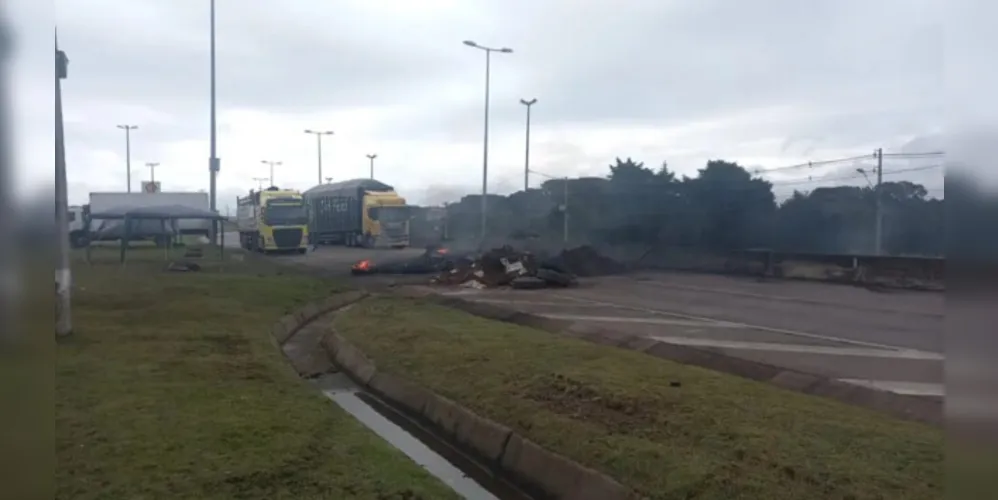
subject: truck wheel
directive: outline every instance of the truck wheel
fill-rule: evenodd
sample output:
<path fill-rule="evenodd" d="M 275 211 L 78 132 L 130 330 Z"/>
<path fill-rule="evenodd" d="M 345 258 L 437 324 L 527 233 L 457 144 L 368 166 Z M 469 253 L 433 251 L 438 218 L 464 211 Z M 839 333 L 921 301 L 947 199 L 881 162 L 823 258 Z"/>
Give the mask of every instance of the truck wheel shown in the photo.
<path fill-rule="evenodd" d="M 89 238 L 85 231 L 77 231 L 70 234 L 70 242 L 73 248 L 84 248 L 88 246 L 89 242 Z"/>

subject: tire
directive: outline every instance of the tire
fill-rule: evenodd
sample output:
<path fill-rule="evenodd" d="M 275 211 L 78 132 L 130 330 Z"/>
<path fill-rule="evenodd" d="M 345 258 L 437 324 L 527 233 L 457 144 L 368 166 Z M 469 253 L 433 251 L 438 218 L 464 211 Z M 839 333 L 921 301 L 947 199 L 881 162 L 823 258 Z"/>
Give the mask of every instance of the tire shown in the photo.
<path fill-rule="evenodd" d="M 299 248 L 297 251 L 298 254 L 304 255 L 306 254 L 308 249 L 306 248 Z"/>
<path fill-rule="evenodd" d="M 82 231 L 77 231 L 70 234 L 70 243 L 73 248 L 86 248 L 89 244 L 89 237 L 86 232 Z"/>
<path fill-rule="evenodd" d="M 574 285 L 576 281 L 574 276 L 549 269 L 543 268 L 537 270 L 536 275 L 537 278 L 542 280 L 550 285 L 565 287 Z"/>

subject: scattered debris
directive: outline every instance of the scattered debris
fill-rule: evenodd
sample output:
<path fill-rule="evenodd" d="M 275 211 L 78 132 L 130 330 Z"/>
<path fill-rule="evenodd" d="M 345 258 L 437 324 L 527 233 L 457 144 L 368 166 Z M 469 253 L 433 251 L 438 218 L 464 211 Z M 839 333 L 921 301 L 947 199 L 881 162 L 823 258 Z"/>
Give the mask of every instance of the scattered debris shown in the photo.
<path fill-rule="evenodd" d="M 531 289 L 574 286 L 578 284 L 577 276 L 596 276 L 624 271 L 624 266 L 600 254 L 593 247 L 585 246 L 567 250 L 550 259 L 542 260 L 530 252 L 517 250 L 508 245 L 490 250 L 480 255 L 470 254 L 457 254 L 444 247 L 430 245 L 421 256 L 406 261 L 376 264 L 369 260 L 362 260 L 352 266 L 352 273 L 356 275 L 371 274 L 437 274 L 431 281 L 435 284 L 476 288 L 510 287 L 516 289 Z"/>
<path fill-rule="evenodd" d="M 195 262 L 175 261 L 168 264 L 165 270 L 173 272 L 196 272 L 201 270 L 201 266 Z"/>

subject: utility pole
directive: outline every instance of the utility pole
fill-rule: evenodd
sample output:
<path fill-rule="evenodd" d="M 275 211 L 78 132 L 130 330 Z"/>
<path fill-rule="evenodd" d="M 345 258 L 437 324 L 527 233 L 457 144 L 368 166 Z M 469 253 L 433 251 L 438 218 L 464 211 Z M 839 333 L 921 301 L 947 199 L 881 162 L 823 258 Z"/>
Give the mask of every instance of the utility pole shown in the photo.
<path fill-rule="evenodd" d="M 71 304 L 71 288 L 72 278 L 69 254 L 70 250 L 69 237 L 67 176 L 66 171 L 63 113 L 61 89 L 61 81 L 68 76 L 68 59 L 65 53 L 59 49 L 56 34 L 55 45 L 55 218 L 58 243 L 59 260 L 55 271 L 56 299 L 56 319 L 55 332 L 57 337 L 65 337 L 72 334 Z"/>
<path fill-rule="evenodd" d="M 526 129 L 525 152 L 524 186 L 524 191 L 529 190 L 530 152 L 530 137 L 531 115 L 531 107 L 537 102 L 536 98 L 529 100 L 521 99 L 520 103 L 526 106 Z"/>
<path fill-rule="evenodd" d="M 318 169 L 318 183 L 321 184 L 323 179 L 322 170 L 322 137 L 325 135 L 332 135 L 335 133 L 332 131 L 319 131 L 308 129 L 304 131 L 307 134 L 312 134 L 316 136 L 317 140 L 317 147 Z"/>
<path fill-rule="evenodd" d="M 377 157 L 377 154 L 369 154 L 365 156 L 369 159 L 370 165 L 369 167 L 370 171 L 370 178 L 374 180 L 374 161 Z"/>
<path fill-rule="evenodd" d="M 145 165 L 149 168 L 150 172 L 150 181 L 151 183 L 155 183 L 155 168 L 161 164 L 158 162 L 147 162 Z"/>
<path fill-rule="evenodd" d="M 262 191 L 263 189 L 263 182 L 267 181 L 268 179 L 264 177 L 254 177 L 252 180 L 256 181 L 258 184 L 258 191 Z"/>
<path fill-rule="evenodd" d="M 876 255 L 883 255 L 882 239 L 883 221 L 883 194 L 882 190 L 883 174 L 883 153 L 882 148 L 878 148 L 875 153 L 877 161 L 877 179 L 875 191 L 875 200 L 876 204 L 875 213 L 875 251 Z"/>
<path fill-rule="evenodd" d="M 282 165 L 282 161 L 277 161 L 261 160 L 261 163 L 269 165 L 269 176 L 270 186 L 275 186 L 274 175 L 274 167 Z"/>
<path fill-rule="evenodd" d="M 216 213 L 217 201 L 217 175 L 220 169 L 220 160 L 217 156 L 216 81 L 216 71 L 215 0 L 210 0 L 210 108 L 210 156 L 209 161 L 210 183 L 210 210 Z M 217 221 L 212 221 L 211 243 L 218 245 L 218 232 Z"/>
<path fill-rule="evenodd" d="M 130 175 L 131 174 L 130 159 L 130 132 L 138 128 L 137 125 L 120 124 L 116 127 L 125 131 L 126 145 L 126 172 L 127 192 L 131 194 L 132 187 Z"/>
<path fill-rule="evenodd" d="M 568 194 L 568 188 L 569 180 L 566 176 L 563 180 L 563 239 L 566 250 L 569 239 L 569 227 Z"/>
<path fill-rule="evenodd" d="M 486 56 L 485 81 L 484 131 L 483 148 L 483 168 L 481 210 L 481 235 L 482 243 L 484 244 L 487 232 L 487 192 L 488 170 L 488 150 L 489 128 L 489 109 L 490 87 L 490 57 L 492 52 L 509 53 L 513 53 L 512 49 L 507 47 L 499 48 L 487 47 L 470 40 L 465 40 L 463 44 L 470 47 L 479 49 L 484 51 Z"/>

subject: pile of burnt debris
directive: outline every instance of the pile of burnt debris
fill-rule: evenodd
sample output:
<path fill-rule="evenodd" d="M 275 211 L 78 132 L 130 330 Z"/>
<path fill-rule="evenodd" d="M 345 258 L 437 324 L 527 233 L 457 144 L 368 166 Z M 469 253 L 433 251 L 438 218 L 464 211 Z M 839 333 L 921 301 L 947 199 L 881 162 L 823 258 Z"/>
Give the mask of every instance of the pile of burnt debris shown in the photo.
<path fill-rule="evenodd" d="M 353 274 L 435 274 L 431 280 L 433 284 L 482 288 L 509 287 L 517 289 L 533 289 L 557 287 L 569 287 L 577 285 L 579 276 L 586 277 L 618 273 L 624 271 L 624 266 L 588 246 L 584 246 L 566 250 L 552 257 L 546 258 L 508 246 L 496 248 L 483 253 L 471 252 L 455 252 L 439 246 L 429 246 L 423 254 L 416 258 L 400 262 L 377 264 L 365 260 L 353 265 Z"/>

